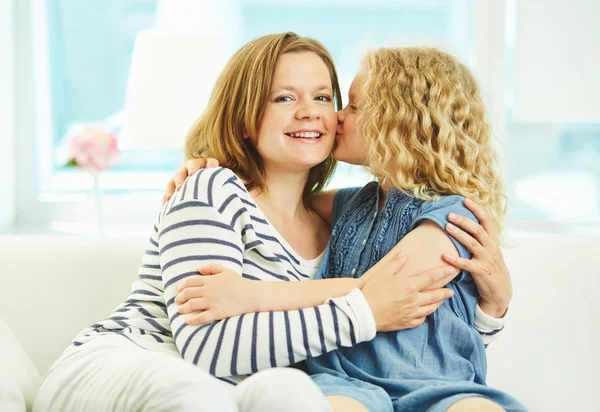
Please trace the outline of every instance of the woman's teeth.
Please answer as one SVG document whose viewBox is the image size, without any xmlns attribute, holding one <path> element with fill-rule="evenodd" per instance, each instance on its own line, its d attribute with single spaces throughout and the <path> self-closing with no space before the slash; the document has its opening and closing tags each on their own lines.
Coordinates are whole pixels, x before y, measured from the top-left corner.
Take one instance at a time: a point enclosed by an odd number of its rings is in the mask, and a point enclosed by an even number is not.
<svg viewBox="0 0 600 412">
<path fill-rule="evenodd" d="M 317 132 L 301 132 L 297 133 L 287 133 L 287 135 L 293 138 L 305 138 L 316 139 L 322 136 L 321 135 L 321 134 Z"/>
</svg>

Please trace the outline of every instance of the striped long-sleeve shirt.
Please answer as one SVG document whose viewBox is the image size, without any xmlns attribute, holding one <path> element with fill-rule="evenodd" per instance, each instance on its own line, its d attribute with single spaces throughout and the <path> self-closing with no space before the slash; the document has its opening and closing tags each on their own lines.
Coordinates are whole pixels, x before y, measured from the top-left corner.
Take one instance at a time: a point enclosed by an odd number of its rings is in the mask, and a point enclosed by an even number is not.
<svg viewBox="0 0 600 412">
<path fill-rule="evenodd" d="M 204 169 L 186 180 L 181 191 L 164 207 L 156 223 L 136 281 L 129 296 L 110 317 L 86 330 L 73 342 L 77 346 L 98 335 L 109 332 L 121 334 L 143 347 L 154 348 L 160 343 L 174 343 L 185 360 L 197 365 L 219 377 L 240 376 L 273 366 L 287 366 L 343 346 L 350 346 L 372 339 L 376 332 L 373 316 L 361 292 L 356 289 L 344 297 L 330 299 L 322 305 L 310 309 L 247 314 L 198 326 L 186 325 L 175 301 L 178 283 L 187 277 L 198 275 L 198 268 L 209 262 L 218 264 L 230 269 L 249 279 L 260 280 L 300 281 L 312 278 L 319 262 L 305 260 L 294 251 L 267 220 L 237 177 L 228 168 Z"/>
</svg>

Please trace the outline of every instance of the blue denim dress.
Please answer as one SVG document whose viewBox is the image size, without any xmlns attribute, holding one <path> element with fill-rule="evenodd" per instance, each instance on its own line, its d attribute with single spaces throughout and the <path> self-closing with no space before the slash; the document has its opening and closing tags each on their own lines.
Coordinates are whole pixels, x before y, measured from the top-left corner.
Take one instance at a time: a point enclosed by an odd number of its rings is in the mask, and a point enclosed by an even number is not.
<svg viewBox="0 0 600 412">
<path fill-rule="evenodd" d="M 343 395 L 357 399 L 373 412 L 397 411 L 444 411 L 455 402 L 466 397 L 483 396 L 496 402 L 509 411 L 525 411 L 525 407 L 510 396 L 486 385 L 486 357 L 484 345 L 479 333 L 473 327 L 475 309 L 479 296 L 476 286 L 469 273 L 464 271 L 447 286 L 454 290 L 454 296 L 448 300 L 418 328 L 394 332 L 377 333 L 374 339 L 349 348 L 343 348 L 306 361 L 308 372 L 326 395 Z M 379 188 L 375 181 L 362 188 L 341 189 L 334 199 L 333 218 L 334 226 L 330 243 L 315 278 L 359 277 L 391 250 L 406 234 L 424 220 L 429 219 L 445 230 L 448 214 L 452 212 L 477 220 L 463 204 L 464 198 L 457 196 L 445 196 L 436 201 L 421 201 L 394 189 L 388 193 L 382 210 L 378 212 Z M 463 245 L 451 237 L 461 257 L 470 258 L 471 254 Z"/>
</svg>

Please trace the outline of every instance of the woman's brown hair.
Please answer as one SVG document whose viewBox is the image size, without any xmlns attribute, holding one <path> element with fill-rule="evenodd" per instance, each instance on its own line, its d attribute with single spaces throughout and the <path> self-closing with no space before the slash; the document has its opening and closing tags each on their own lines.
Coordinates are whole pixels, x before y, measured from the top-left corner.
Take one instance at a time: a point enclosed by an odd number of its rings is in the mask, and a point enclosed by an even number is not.
<svg viewBox="0 0 600 412">
<path fill-rule="evenodd" d="M 296 53 L 311 52 L 319 56 L 328 68 L 331 79 L 336 110 L 341 106 L 341 95 L 336 71 L 331 56 L 321 43 L 311 38 L 303 37 L 291 32 L 268 35 L 254 40 L 245 45 L 233 55 L 220 75 L 213 89 L 206 109 L 189 131 L 186 143 L 186 158 L 212 157 L 217 159 L 222 166 L 230 169 L 245 181 L 247 190 L 258 188 L 265 191 L 265 180 L 263 162 L 256 148 L 258 128 L 267 102 L 279 57 L 286 53 Z M 311 193 L 321 191 L 335 169 L 335 160 L 331 154 L 326 160 L 311 169 L 303 194 L 304 203 Z"/>
</svg>

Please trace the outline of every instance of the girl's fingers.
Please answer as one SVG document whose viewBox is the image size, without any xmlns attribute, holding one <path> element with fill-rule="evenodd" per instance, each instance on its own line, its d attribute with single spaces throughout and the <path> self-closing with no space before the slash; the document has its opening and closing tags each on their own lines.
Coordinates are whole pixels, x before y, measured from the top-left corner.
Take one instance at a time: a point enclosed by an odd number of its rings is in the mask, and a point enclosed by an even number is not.
<svg viewBox="0 0 600 412">
<path fill-rule="evenodd" d="M 446 225 L 446 229 L 449 234 L 457 240 L 463 245 L 475 256 L 480 256 L 481 252 L 485 250 L 485 247 L 477 240 L 467 233 L 461 229 L 450 223 Z"/>
<path fill-rule="evenodd" d="M 476 217 L 485 231 L 495 243 L 498 243 L 495 227 L 490 215 L 478 204 L 470 199 L 465 199 L 465 205 Z"/>
<path fill-rule="evenodd" d="M 176 190 L 179 190 L 184 182 L 187 178 L 188 176 L 188 170 L 186 166 L 184 165 L 178 169 L 173 179 L 174 182 L 176 187 Z"/>
<path fill-rule="evenodd" d="M 218 167 L 219 165 L 219 163 L 217 159 L 212 158 L 208 158 L 207 161 L 207 167 L 210 168 Z"/>
<path fill-rule="evenodd" d="M 455 225 L 461 228 L 472 236 L 477 239 L 479 243 L 485 247 L 491 243 L 490 237 L 483 227 L 483 226 L 477 223 L 472 220 L 460 215 L 454 213 L 450 213 L 448 217 L 451 222 Z"/>
<path fill-rule="evenodd" d="M 213 312 L 209 310 L 207 310 L 195 315 L 193 315 L 186 317 L 185 322 L 186 324 L 191 325 L 202 325 L 211 322 L 215 320 L 215 316 Z"/>
<path fill-rule="evenodd" d="M 207 301 L 203 298 L 193 298 L 188 300 L 183 304 L 179 307 L 178 312 L 183 314 L 188 313 L 199 311 L 203 311 L 209 308 Z"/>
<path fill-rule="evenodd" d="M 167 184 L 167 185 L 164 197 L 163 195 L 162 205 L 164 205 L 171 197 L 175 191 L 176 187 L 176 185 L 173 179 L 171 179 Z"/>
<path fill-rule="evenodd" d="M 185 164 L 178 170 L 177 174 L 181 180 L 183 178 L 180 182 L 181 183 L 188 177 L 193 175 L 201 169 L 204 169 L 210 167 L 214 167 L 218 166 L 218 161 L 215 159 L 207 158 L 201 158 L 197 159 L 191 159 L 185 162 Z M 213 163 L 216 162 L 216 165 Z"/>
<path fill-rule="evenodd" d="M 203 295 L 202 291 L 203 287 L 187 287 L 177 294 L 175 298 L 175 303 L 182 305 L 189 301 L 191 299 L 197 298 L 201 298 Z"/>
</svg>

